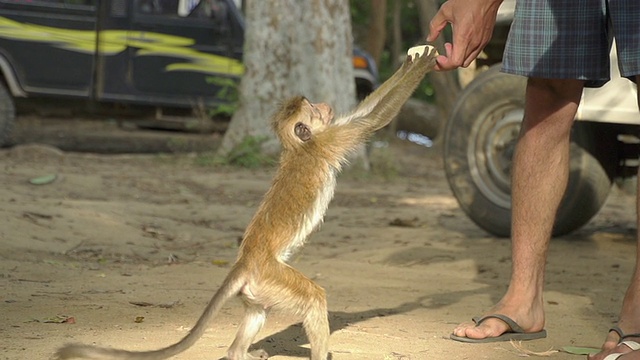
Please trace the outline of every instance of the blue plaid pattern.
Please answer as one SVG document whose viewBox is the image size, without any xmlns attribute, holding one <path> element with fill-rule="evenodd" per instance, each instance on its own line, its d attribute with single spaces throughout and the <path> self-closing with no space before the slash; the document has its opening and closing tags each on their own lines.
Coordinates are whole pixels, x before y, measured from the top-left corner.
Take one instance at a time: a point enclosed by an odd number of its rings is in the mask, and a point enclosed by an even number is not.
<svg viewBox="0 0 640 360">
<path fill-rule="evenodd" d="M 640 0 L 518 0 L 516 4 L 515 16 L 507 42 L 503 60 L 503 72 L 531 77 L 586 80 L 588 86 L 600 86 L 610 79 L 609 58 L 611 38 L 615 36 L 618 52 L 620 69 L 623 76 L 631 76 L 640 74 Z"/>
<path fill-rule="evenodd" d="M 619 61 L 619 65 L 622 76 L 629 77 L 640 74 L 640 1 L 636 0 L 609 0 L 609 9 L 613 20 L 612 25 L 613 32 L 615 37 Z"/>
</svg>

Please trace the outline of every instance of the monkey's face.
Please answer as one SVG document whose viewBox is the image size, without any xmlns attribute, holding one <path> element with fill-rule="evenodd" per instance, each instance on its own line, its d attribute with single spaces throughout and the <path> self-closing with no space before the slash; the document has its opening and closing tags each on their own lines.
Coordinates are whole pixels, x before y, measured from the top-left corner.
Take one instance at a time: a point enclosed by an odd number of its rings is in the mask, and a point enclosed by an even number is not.
<svg viewBox="0 0 640 360">
<path fill-rule="evenodd" d="M 333 120 L 334 115 L 333 110 L 327 103 L 319 103 L 315 104 L 308 102 L 311 109 L 312 115 L 312 120 L 319 121 L 322 125 L 323 128 L 329 126 Z"/>
<path fill-rule="evenodd" d="M 328 104 L 322 103 L 314 104 L 305 99 L 303 103 L 299 118 L 294 127 L 294 132 L 297 138 L 303 142 L 310 140 L 314 134 L 317 134 L 323 131 L 330 126 L 333 119 L 333 110 Z"/>
</svg>

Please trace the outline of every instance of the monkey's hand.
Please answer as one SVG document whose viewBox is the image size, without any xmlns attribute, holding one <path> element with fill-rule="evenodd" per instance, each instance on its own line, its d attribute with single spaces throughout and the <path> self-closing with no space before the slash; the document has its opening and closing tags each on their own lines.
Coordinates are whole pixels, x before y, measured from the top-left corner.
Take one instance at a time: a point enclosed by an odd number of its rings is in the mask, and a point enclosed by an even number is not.
<svg viewBox="0 0 640 360">
<path fill-rule="evenodd" d="M 412 47 L 407 51 L 407 56 L 412 60 L 410 61 L 414 61 L 419 57 L 432 55 L 436 56 L 438 55 L 437 51 L 434 46 L 426 45 L 422 45 L 418 46 Z"/>
<path fill-rule="evenodd" d="M 438 53 L 434 46 L 428 45 L 421 45 L 412 47 L 407 51 L 407 55 L 401 67 L 397 72 L 399 78 L 403 77 L 409 70 L 410 68 L 417 67 L 421 67 L 425 66 L 427 62 L 431 59 L 435 59 Z M 421 63 L 423 65 L 414 65 L 417 63 Z M 398 79 L 395 79 L 393 87 Z M 423 73 L 420 77 L 424 76 Z"/>
</svg>

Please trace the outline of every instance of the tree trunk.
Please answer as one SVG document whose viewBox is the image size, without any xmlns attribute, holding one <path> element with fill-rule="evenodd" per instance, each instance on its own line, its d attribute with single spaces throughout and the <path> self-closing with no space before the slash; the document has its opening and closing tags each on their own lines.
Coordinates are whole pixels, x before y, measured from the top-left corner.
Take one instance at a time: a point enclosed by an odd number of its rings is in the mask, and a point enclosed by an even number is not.
<svg viewBox="0 0 640 360">
<path fill-rule="evenodd" d="M 386 24 L 387 0 L 371 0 L 371 11 L 366 42 L 366 51 L 371 55 L 378 67 L 380 66 L 380 61 L 382 53 L 384 49 L 386 38 Z"/>
<path fill-rule="evenodd" d="M 222 142 L 219 153 L 225 155 L 246 137 L 266 138 L 263 148 L 266 153 L 274 153 L 280 148 L 269 126 L 269 118 L 281 100 L 300 93 L 314 102 L 328 102 L 337 114 L 345 113 L 355 105 L 355 85 L 352 63 L 352 39 L 349 0 L 249 0 L 246 7 L 246 29 L 243 61 L 246 69 L 239 88 L 240 102 Z"/>
<path fill-rule="evenodd" d="M 402 1 L 394 1 L 392 17 L 392 33 L 391 56 L 393 69 L 399 68 L 405 57 L 400 55 L 405 53 L 406 49 L 403 49 L 403 45 L 401 19 Z"/>
</svg>

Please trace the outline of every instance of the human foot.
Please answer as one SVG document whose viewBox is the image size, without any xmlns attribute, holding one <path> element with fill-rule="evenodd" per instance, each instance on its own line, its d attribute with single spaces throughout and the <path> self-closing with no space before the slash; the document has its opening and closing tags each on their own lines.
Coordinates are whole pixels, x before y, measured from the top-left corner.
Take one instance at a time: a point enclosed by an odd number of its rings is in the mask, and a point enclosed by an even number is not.
<svg viewBox="0 0 640 360">
<path fill-rule="evenodd" d="M 640 277 L 636 275 L 625 295 L 618 325 L 611 328 L 604 343 L 603 344 L 599 353 L 589 356 L 589 360 L 604 360 L 610 354 L 631 352 L 629 346 L 621 346 L 620 343 L 626 340 L 631 340 L 640 343 L 640 281 Z"/>
<path fill-rule="evenodd" d="M 623 354 L 640 349 L 640 344 L 637 343 L 640 341 L 640 333 L 626 333 L 616 326 L 610 330 L 606 340 L 602 347 L 602 349 L 599 353 L 587 356 L 589 360 L 601 360 L 605 359 L 607 360 L 616 359 Z M 614 353 L 618 355 L 618 357 L 613 357 Z"/>
<path fill-rule="evenodd" d="M 468 336 L 459 336 L 455 334 L 455 330 L 450 336 L 451 339 L 462 342 L 476 343 L 480 343 L 515 340 L 532 340 L 546 337 L 546 331 L 542 330 L 533 332 L 526 332 L 523 328 L 510 318 L 504 315 L 498 314 L 493 314 L 482 317 L 477 317 L 473 318 L 474 326 L 475 329 L 482 327 L 484 322 L 491 320 L 496 320 L 504 323 L 507 327 L 507 329 L 498 335 L 492 336 L 488 336 L 481 338 L 475 338 Z"/>
<path fill-rule="evenodd" d="M 603 359 L 604 360 L 614 360 L 618 359 L 623 360 L 623 359 L 628 360 L 636 359 L 634 360 L 640 360 L 640 343 L 632 340 L 624 340 L 618 344 L 618 345 L 611 349 L 604 350 L 599 353 L 592 356 L 590 354 L 588 357 L 589 360 Z"/>
</svg>

